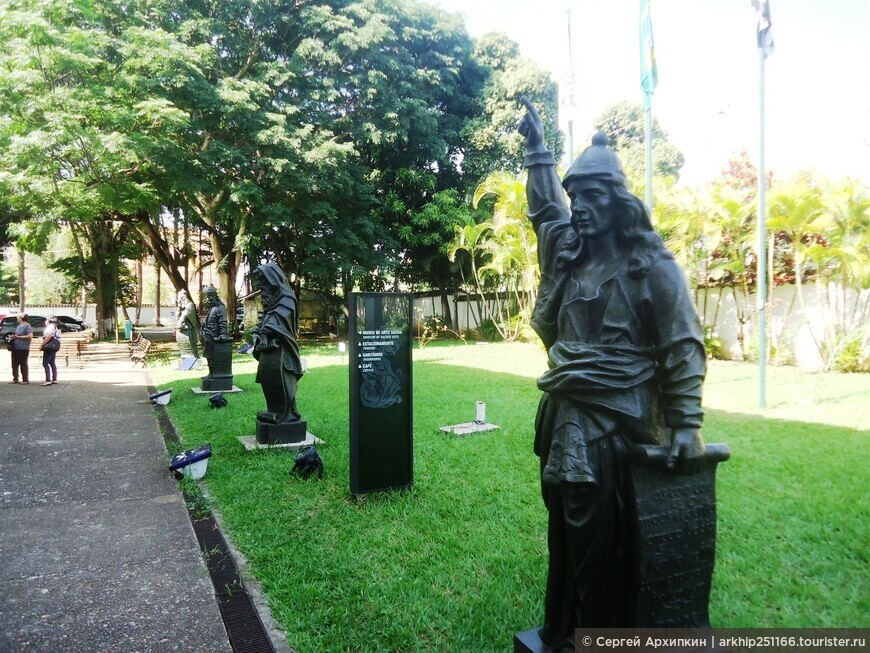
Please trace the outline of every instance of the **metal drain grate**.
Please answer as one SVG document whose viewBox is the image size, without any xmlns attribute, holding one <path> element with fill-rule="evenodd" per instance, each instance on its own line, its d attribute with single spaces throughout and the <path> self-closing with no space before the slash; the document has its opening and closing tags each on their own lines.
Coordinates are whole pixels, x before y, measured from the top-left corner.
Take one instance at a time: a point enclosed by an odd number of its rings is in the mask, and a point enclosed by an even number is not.
<svg viewBox="0 0 870 653">
<path fill-rule="evenodd" d="M 188 515 L 205 559 L 223 621 L 234 653 L 276 653 L 259 615 L 238 574 L 237 568 L 224 539 L 211 512 L 204 512 L 201 507 L 194 508 L 195 502 L 193 498 L 182 491 L 188 509 Z M 157 419 L 165 442 L 178 442 L 178 437 L 173 424 L 164 410 L 157 410 Z"/>
<path fill-rule="evenodd" d="M 200 507 L 198 520 L 189 508 L 188 513 L 201 549 L 206 559 L 207 566 L 224 623 L 234 653 L 275 653 L 270 639 L 238 573 L 237 568 L 214 518 L 211 512 L 203 516 Z"/>
<path fill-rule="evenodd" d="M 219 599 L 220 610 L 229 636 L 230 642 L 235 653 L 272 653 L 274 650 L 248 594 L 243 591 Z"/>
</svg>

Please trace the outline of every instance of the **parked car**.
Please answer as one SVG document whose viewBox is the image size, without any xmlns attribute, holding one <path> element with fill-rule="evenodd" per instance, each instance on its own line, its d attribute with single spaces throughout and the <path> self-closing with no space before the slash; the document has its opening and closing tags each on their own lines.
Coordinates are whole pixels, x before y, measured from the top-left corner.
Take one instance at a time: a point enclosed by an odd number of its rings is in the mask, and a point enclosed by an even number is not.
<svg viewBox="0 0 870 653">
<path fill-rule="evenodd" d="M 74 332 L 87 330 L 93 328 L 90 324 L 78 318 L 61 315 L 56 316 L 61 332 Z"/>
<path fill-rule="evenodd" d="M 58 326 L 61 332 L 77 332 L 92 328 L 86 322 L 67 316 L 56 316 L 58 320 Z M 10 337 L 14 332 L 18 324 L 17 315 L 9 315 L 0 319 L 0 337 L 7 343 Z M 28 323 L 32 326 L 34 338 L 42 337 L 47 321 L 47 316 L 34 315 L 28 314 Z"/>
</svg>

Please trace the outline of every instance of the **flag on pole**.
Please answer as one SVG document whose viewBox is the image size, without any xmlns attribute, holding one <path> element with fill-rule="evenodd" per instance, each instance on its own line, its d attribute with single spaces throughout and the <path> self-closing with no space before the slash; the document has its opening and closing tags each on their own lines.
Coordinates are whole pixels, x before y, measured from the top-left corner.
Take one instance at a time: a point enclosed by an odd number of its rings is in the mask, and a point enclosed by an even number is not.
<svg viewBox="0 0 870 653">
<path fill-rule="evenodd" d="M 640 40 L 641 86 L 644 97 L 644 109 L 648 111 L 651 106 L 653 93 L 658 81 L 655 53 L 653 38 L 650 5 L 650 0 L 640 0 Z"/>
<path fill-rule="evenodd" d="M 774 43 L 770 13 L 769 0 L 751 0 L 752 6 L 756 9 L 757 15 L 757 43 L 759 48 L 763 50 L 764 59 L 768 57 L 774 52 Z"/>
</svg>

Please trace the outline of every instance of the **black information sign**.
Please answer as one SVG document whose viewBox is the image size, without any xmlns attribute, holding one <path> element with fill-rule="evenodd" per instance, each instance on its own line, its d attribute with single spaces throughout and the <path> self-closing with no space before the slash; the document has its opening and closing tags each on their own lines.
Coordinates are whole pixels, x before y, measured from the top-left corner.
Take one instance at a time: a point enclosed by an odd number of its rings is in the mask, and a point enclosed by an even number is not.
<svg viewBox="0 0 870 653">
<path fill-rule="evenodd" d="M 413 295 L 404 293 L 351 293 L 349 299 L 350 323 L 349 328 L 350 350 L 350 489 L 353 494 L 408 488 L 413 484 L 412 344 L 411 335 Z"/>
</svg>

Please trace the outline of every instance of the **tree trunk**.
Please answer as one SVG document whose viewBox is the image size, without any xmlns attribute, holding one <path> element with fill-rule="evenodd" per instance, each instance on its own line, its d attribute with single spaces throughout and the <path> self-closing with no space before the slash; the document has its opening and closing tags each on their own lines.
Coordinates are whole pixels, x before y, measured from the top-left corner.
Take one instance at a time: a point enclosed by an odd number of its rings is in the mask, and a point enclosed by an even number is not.
<svg viewBox="0 0 870 653">
<path fill-rule="evenodd" d="M 446 290 L 442 289 L 441 292 L 441 303 L 443 318 L 446 325 L 452 330 L 458 332 L 458 326 L 453 318 L 448 294 Z"/>
<path fill-rule="evenodd" d="M 160 287 L 161 283 L 161 266 L 155 262 L 156 279 L 155 300 L 155 315 L 154 322 L 156 326 L 161 326 L 161 291 Z"/>
<path fill-rule="evenodd" d="M 172 252 L 172 246 L 163 236 L 158 228 L 147 214 L 138 214 L 129 224 L 143 240 L 149 252 L 154 258 L 155 262 L 166 274 L 176 293 L 183 290 L 188 292 L 189 296 L 193 297 L 189 290 L 186 277 L 181 274 Z"/>
<path fill-rule="evenodd" d="M 141 257 L 136 261 L 136 274 L 137 278 L 135 324 L 137 327 L 140 325 L 143 297 L 144 284 L 143 275 L 143 265 Z"/>
<path fill-rule="evenodd" d="M 97 272 L 95 279 L 95 298 L 96 302 L 95 311 L 95 319 L 98 339 L 105 339 L 107 332 L 105 319 L 105 301 L 102 275 Z"/>
<path fill-rule="evenodd" d="M 25 292 L 25 250 L 20 246 L 18 247 L 19 269 L 18 279 L 19 285 L 19 313 L 24 313 L 26 309 Z"/>
</svg>

